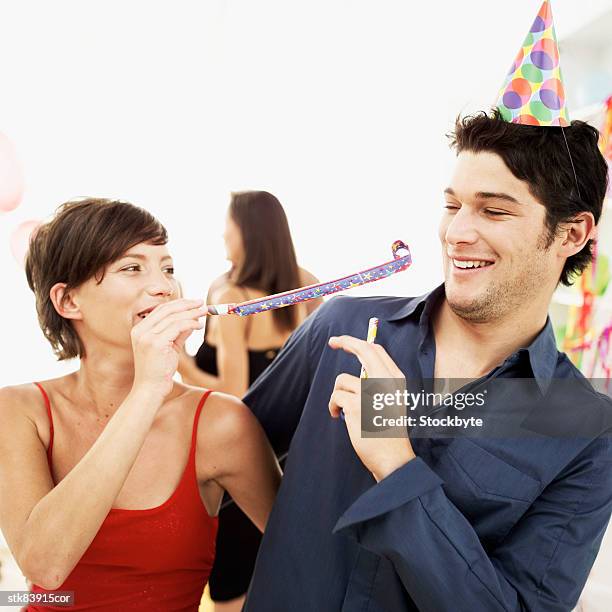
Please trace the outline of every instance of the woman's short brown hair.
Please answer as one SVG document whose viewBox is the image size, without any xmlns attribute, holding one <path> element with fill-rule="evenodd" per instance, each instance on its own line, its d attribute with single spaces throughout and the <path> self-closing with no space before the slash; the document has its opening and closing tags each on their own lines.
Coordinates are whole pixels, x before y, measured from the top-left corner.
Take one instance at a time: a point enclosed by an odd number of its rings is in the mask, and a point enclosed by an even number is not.
<svg viewBox="0 0 612 612">
<path fill-rule="evenodd" d="M 84 356 L 84 347 L 70 321 L 58 314 L 50 298 L 50 290 L 57 283 L 66 283 L 66 293 L 95 276 L 98 283 L 103 279 L 106 267 L 119 258 L 130 248 L 143 242 L 159 245 L 167 243 L 167 233 L 164 227 L 153 215 L 141 208 L 126 202 L 97 198 L 87 198 L 62 204 L 49 222 L 39 226 L 31 238 L 25 264 L 25 269 L 28 283 L 36 298 L 36 306 L 39 322 L 45 336 L 49 341 L 58 360 Z"/>
</svg>

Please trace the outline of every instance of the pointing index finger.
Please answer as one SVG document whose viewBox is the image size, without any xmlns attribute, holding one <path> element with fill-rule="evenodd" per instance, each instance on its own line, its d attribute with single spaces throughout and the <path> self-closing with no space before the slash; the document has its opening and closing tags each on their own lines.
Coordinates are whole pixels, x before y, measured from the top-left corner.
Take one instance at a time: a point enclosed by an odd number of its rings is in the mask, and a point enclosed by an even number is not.
<svg viewBox="0 0 612 612">
<path fill-rule="evenodd" d="M 356 356 L 364 367 L 369 377 L 377 378 L 398 377 L 403 375 L 396 364 L 381 345 L 369 343 L 363 340 L 347 335 L 330 337 L 328 344 L 333 349 L 341 349 Z"/>
<path fill-rule="evenodd" d="M 356 355 L 361 351 L 361 348 L 367 346 L 367 342 L 349 335 L 342 335 L 340 336 L 334 336 L 330 337 L 328 342 L 331 348 L 335 349 L 339 348 Z"/>
<path fill-rule="evenodd" d="M 376 372 L 380 372 L 384 365 L 379 350 L 372 344 L 360 339 L 346 335 L 341 336 L 331 336 L 328 342 L 329 346 L 333 349 L 341 349 L 356 356 L 369 375 L 376 377 Z"/>
</svg>

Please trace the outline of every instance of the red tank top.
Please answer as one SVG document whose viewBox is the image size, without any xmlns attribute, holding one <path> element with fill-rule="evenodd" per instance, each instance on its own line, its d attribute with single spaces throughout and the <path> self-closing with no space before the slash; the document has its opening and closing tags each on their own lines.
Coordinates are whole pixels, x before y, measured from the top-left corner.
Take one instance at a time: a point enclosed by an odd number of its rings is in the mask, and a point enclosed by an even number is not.
<svg viewBox="0 0 612 612">
<path fill-rule="evenodd" d="M 58 590 L 75 592 L 75 605 L 70 607 L 30 606 L 26 610 L 43 612 L 72 610 L 172 612 L 185 611 L 197 611 L 214 559 L 218 519 L 209 515 L 201 499 L 197 483 L 195 460 L 197 427 L 201 410 L 210 392 L 206 391 L 196 409 L 188 461 L 176 490 L 163 504 L 150 509 L 136 510 L 112 508 L 89 547 L 66 580 Z M 43 394 L 50 422 L 50 441 L 47 453 L 50 469 L 53 438 L 53 423 L 49 399 L 42 386 L 36 383 Z M 45 594 L 46 590 L 34 584 L 32 592 Z"/>
</svg>

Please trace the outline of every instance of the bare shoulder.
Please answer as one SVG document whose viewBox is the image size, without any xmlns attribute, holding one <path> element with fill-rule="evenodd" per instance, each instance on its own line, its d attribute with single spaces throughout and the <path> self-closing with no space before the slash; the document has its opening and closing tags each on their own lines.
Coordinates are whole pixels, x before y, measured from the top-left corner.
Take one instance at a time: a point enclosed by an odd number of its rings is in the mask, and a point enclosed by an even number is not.
<svg viewBox="0 0 612 612">
<path fill-rule="evenodd" d="M 230 280 L 229 275 L 226 273 L 214 280 L 210 287 L 208 296 L 211 303 L 226 303 L 243 301 L 244 297 L 243 291 L 234 283 Z"/>
<path fill-rule="evenodd" d="M 221 303 L 223 304 L 240 302 L 244 300 L 244 292 L 236 285 L 228 281 L 217 289 L 211 299 L 212 299 L 214 303 Z"/>
<path fill-rule="evenodd" d="M 3 426 L 7 425 L 8 419 L 14 425 L 13 432 L 20 423 L 33 424 L 36 428 L 38 436 L 45 446 L 50 442 L 50 425 L 45 403 L 45 399 L 40 389 L 33 383 L 20 384 L 22 385 L 8 386 L 0 389 L 0 419 L 2 419 Z M 65 394 L 70 387 L 73 374 L 68 374 L 57 378 L 40 381 L 40 385 L 53 406 L 54 393 Z"/>
<path fill-rule="evenodd" d="M 189 403 L 191 399 L 205 392 L 206 389 L 192 385 L 187 384 L 174 380 L 173 390 L 167 400 L 177 399 L 182 403 Z"/>
<path fill-rule="evenodd" d="M 256 420 L 249 409 L 236 397 L 225 393 L 217 392 L 209 392 L 199 417 L 198 430 L 198 443 L 207 439 L 218 439 L 222 442 L 227 443 L 231 437 L 238 438 Z M 193 406 L 198 404 L 208 391 L 204 388 L 187 385 L 176 382 L 173 396 L 183 405 L 193 410 Z"/>
<path fill-rule="evenodd" d="M 299 267 L 300 282 L 302 285 L 306 285 L 315 284 L 319 283 L 319 279 L 306 269 Z"/>
<path fill-rule="evenodd" d="M 43 398 L 39 389 L 33 384 L 24 384 L 13 386 L 8 386 L 0 389 L 0 420 L 2 424 L 0 431 L 0 439 L 13 443 L 24 439 L 23 436 L 38 438 L 42 444 L 47 444 L 50 436 L 50 428 Z M 6 434 L 11 439 L 2 437 L 2 433 Z"/>
<path fill-rule="evenodd" d="M 221 289 L 228 283 L 228 273 L 226 272 L 216 278 L 211 284 L 208 291 L 209 295 L 212 296 Z"/>
<path fill-rule="evenodd" d="M 44 410 L 44 401 L 41 392 L 33 383 L 24 384 L 0 388 L 0 416 L 2 419 L 9 418 L 29 418 L 42 407 Z"/>
<path fill-rule="evenodd" d="M 209 478 L 214 478 L 223 473 L 235 454 L 231 450 L 247 445 L 261 435 L 259 423 L 249 409 L 236 397 L 218 392 L 212 392 L 207 399 L 202 411 L 198 428 L 197 441 L 198 453 L 203 459 L 206 465 L 204 469 Z"/>
<path fill-rule="evenodd" d="M 193 422 L 193 412 L 194 408 L 200 401 L 207 390 L 201 387 L 190 385 L 175 381 L 172 393 L 166 399 L 167 404 L 180 404 L 180 414 L 189 420 Z M 170 409 L 169 413 L 177 412 Z"/>
<path fill-rule="evenodd" d="M 234 396 L 219 392 L 212 392 L 207 399 L 200 419 L 204 418 L 205 425 L 202 429 L 207 437 L 217 438 L 222 443 L 227 443 L 236 440 L 249 431 L 253 426 L 257 426 L 257 422 L 251 411 L 241 400 Z"/>
</svg>

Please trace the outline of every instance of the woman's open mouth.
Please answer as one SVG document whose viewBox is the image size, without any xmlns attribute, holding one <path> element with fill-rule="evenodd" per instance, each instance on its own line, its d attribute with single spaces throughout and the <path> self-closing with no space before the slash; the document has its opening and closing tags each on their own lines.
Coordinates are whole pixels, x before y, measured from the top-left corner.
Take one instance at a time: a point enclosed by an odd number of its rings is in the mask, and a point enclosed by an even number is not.
<svg viewBox="0 0 612 612">
<path fill-rule="evenodd" d="M 137 314 L 138 317 L 143 319 L 154 310 L 155 306 L 153 306 L 142 311 Z"/>
</svg>

